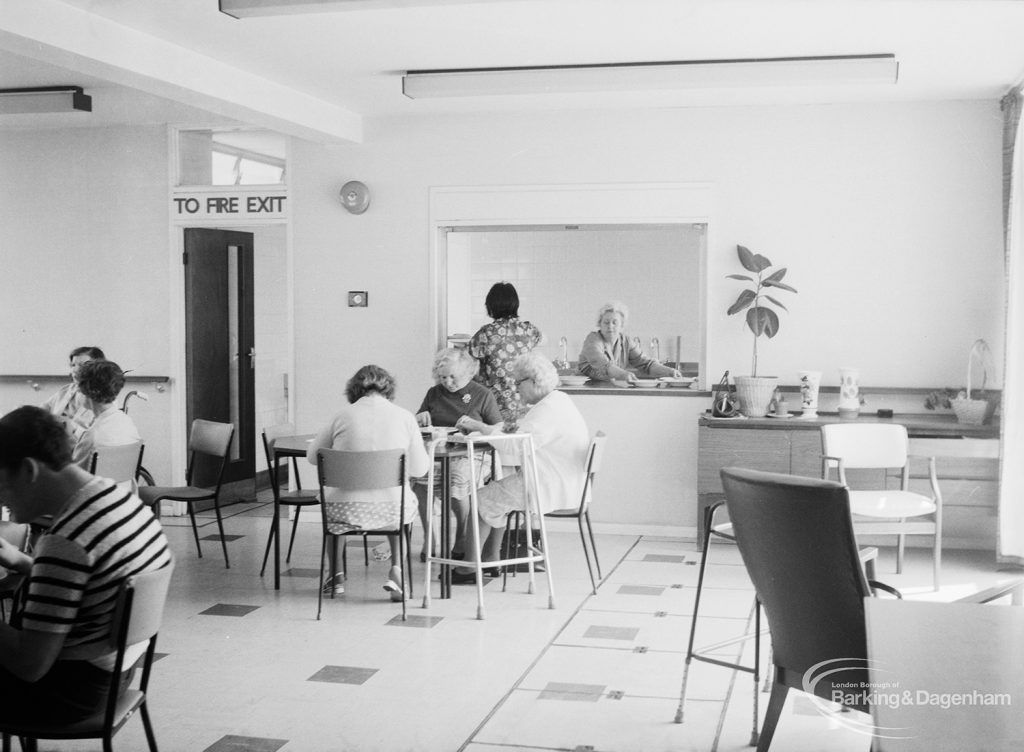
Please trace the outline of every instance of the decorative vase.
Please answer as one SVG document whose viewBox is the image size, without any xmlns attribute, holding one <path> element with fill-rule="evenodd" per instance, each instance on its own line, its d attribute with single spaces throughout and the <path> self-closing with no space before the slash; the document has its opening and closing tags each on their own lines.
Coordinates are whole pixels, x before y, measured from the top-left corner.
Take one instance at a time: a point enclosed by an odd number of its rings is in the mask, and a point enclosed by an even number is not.
<svg viewBox="0 0 1024 752">
<path fill-rule="evenodd" d="M 820 385 L 821 371 L 798 371 L 800 386 L 802 413 L 801 417 L 807 419 L 817 418 L 818 397 Z"/>
<path fill-rule="evenodd" d="M 767 409 L 777 384 L 777 376 L 765 377 L 735 376 L 735 382 L 737 395 L 740 400 L 742 414 L 750 418 L 765 417 L 767 413 Z"/>
<path fill-rule="evenodd" d="M 856 419 L 859 415 L 860 404 L 859 389 L 859 372 L 857 368 L 840 368 L 840 396 L 838 404 L 839 419 Z"/>
</svg>

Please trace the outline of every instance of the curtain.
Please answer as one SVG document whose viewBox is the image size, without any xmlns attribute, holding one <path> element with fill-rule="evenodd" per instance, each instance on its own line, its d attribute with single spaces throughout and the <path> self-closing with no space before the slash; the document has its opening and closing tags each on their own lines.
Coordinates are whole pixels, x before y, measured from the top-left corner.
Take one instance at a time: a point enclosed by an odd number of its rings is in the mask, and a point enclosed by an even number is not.
<svg viewBox="0 0 1024 752">
<path fill-rule="evenodd" d="M 1001 412 L 1001 461 L 998 512 L 998 562 L 1024 566 L 1024 464 L 1018 460 L 1024 456 L 1024 398 L 1019 387 L 1024 383 L 1024 201 L 1021 196 L 1022 188 L 1021 119 L 1021 90 L 1015 87 L 1001 102 L 1003 114 L 1003 200 L 1004 244 L 1006 271 L 1006 328 L 1005 363 Z"/>
</svg>

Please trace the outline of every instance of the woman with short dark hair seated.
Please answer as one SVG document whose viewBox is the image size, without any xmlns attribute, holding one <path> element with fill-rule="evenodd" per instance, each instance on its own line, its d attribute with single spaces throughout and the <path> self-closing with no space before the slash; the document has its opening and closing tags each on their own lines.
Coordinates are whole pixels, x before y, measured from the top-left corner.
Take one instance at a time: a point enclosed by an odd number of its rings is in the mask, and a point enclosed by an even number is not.
<svg viewBox="0 0 1024 752">
<path fill-rule="evenodd" d="M 75 444 L 72 461 L 89 470 L 93 453 L 105 447 L 120 446 L 138 441 L 141 437 L 132 419 L 114 404 L 125 383 L 123 371 L 116 363 L 106 360 L 93 360 L 80 365 L 77 378 L 78 388 L 95 417 L 92 423 Z"/>
<path fill-rule="evenodd" d="M 426 474 L 428 467 L 428 459 L 414 414 L 394 404 L 395 380 L 389 372 L 377 365 L 365 365 L 348 380 L 346 394 L 349 403 L 322 428 L 307 450 L 307 460 L 317 466 L 319 448 L 352 451 L 368 451 L 398 449 L 404 450 L 406 479 L 404 516 L 408 524 L 414 520 L 416 513 L 415 497 L 408 485 L 408 477 Z M 355 530 L 398 528 L 398 508 L 401 489 L 397 488 L 363 491 L 328 490 L 324 503 L 329 532 L 336 535 Z M 392 600 L 401 601 L 403 597 L 397 533 L 388 536 L 391 552 L 391 568 L 383 589 L 390 592 Z M 339 571 L 324 581 L 336 593 L 344 593 L 343 576 Z"/>
</svg>

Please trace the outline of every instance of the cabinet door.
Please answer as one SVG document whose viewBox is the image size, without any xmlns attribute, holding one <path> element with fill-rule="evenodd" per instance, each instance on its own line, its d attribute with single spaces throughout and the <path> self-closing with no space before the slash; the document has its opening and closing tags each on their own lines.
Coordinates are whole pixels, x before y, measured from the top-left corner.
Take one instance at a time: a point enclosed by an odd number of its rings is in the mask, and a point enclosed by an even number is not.
<svg viewBox="0 0 1024 752">
<path fill-rule="evenodd" d="M 720 492 L 722 488 L 719 472 L 722 467 L 740 467 L 773 472 L 788 473 L 790 469 L 790 431 L 728 428 L 710 428 L 701 426 L 699 434 L 698 493 Z"/>
<path fill-rule="evenodd" d="M 816 430 L 795 430 L 790 432 L 791 456 L 791 464 L 788 472 L 794 475 L 817 478 L 821 477 L 822 468 L 821 464 L 822 448 L 820 432 Z"/>
</svg>

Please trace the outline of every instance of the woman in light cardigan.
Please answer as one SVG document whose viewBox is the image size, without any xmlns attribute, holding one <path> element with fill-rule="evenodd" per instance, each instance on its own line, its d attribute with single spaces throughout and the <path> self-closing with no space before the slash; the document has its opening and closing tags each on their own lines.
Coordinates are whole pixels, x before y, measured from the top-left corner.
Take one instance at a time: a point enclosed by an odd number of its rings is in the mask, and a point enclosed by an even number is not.
<svg viewBox="0 0 1024 752">
<path fill-rule="evenodd" d="M 664 377 L 680 377 L 680 372 L 644 356 L 639 348 L 633 345 L 623 331 L 628 317 L 628 310 L 624 304 L 618 301 L 611 301 L 600 307 L 597 320 L 598 330 L 586 335 L 578 361 L 578 372 L 592 379 L 604 381 L 621 380 L 635 382 L 637 372 L 653 378 Z"/>
</svg>

